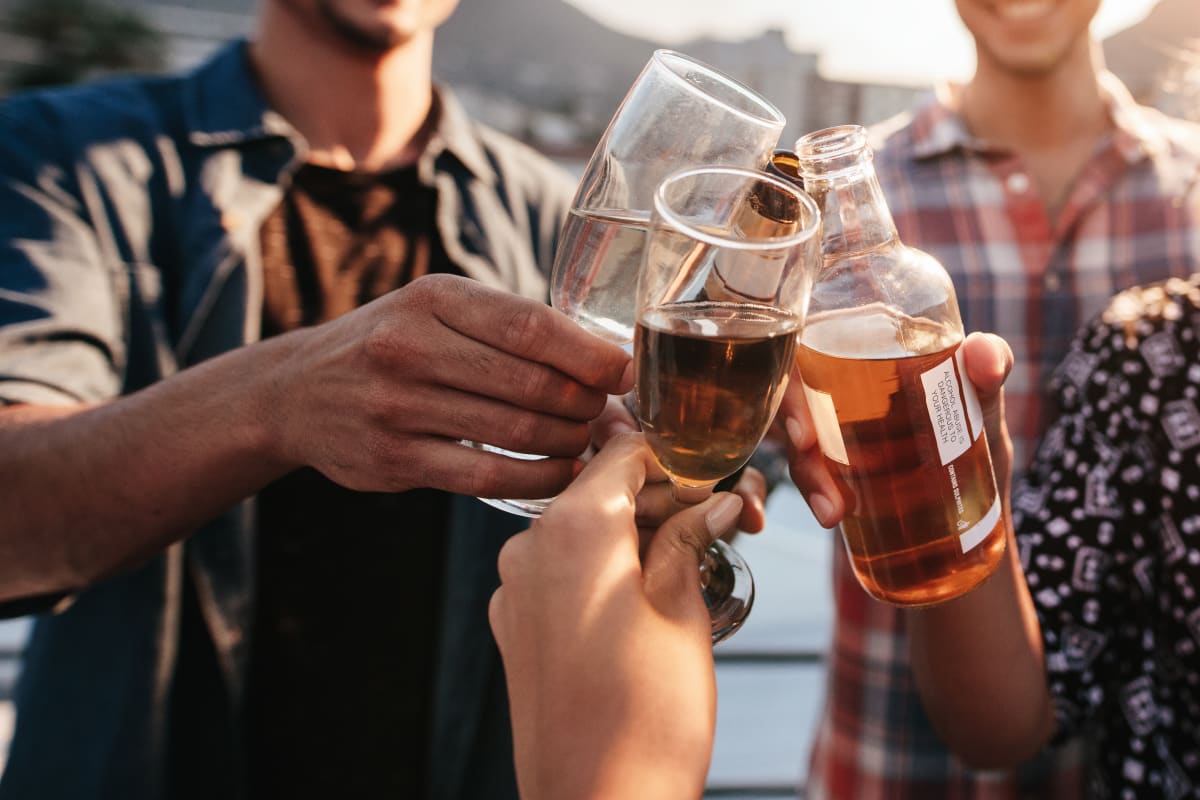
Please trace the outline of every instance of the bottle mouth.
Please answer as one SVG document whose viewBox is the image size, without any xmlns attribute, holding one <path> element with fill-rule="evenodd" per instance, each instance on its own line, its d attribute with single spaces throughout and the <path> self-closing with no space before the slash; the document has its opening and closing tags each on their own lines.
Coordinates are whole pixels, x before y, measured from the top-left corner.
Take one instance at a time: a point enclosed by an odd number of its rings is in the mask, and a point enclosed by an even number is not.
<svg viewBox="0 0 1200 800">
<path fill-rule="evenodd" d="M 768 167 L 768 171 L 774 171 L 793 181 L 802 182 L 802 177 L 800 169 L 800 159 L 794 151 L 783 149 L 775 149 L 772 154 Z"/>
<path fill-rule="evenodd" d="M 866 129 L 859 125 L 842 125 L 816 131 L 800 137 L 794 145 L 801 172 L 806 177 L 821 177 L 869 161 L 871 157 Z"/>
</svg>

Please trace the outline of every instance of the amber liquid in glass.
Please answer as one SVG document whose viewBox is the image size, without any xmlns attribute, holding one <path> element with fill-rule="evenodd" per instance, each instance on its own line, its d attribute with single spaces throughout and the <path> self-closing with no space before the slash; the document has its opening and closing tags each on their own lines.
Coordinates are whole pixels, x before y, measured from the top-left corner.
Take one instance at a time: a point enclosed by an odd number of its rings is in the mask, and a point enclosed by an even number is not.
<svg viewBox="0 0 1200 800">
<path fill-rule="evenodd" d="M 770 307 L 722 302 L 680 303 L 648 310 L 639 319 L 635 335 L 638 413 L 648 443 L 662 467 L 684 486 L 707 486 L 732 473 L 748 460 L 770 425 L 786 387 L 794 356 L 798 319 L 793 315 Z"/>
<path fill-rule="evenodd" d="M 1005 547 L 1005 530 L 986 439 L 967 410 L 970 406 L 961 386 L 965 378 L 954 355 L 962 341 L 957 333 L 927 328 L 883 314 L 864 318 L 834 315 L 809 321 L 797 352 L 797 363 L 818 429 L 825 425 L 821 448 L 846 502 L 847 512 L 841 526 L 853 568 L 864 589 L 880 600 L 902 606 L 929 605 L 959 596 L 982 582 L 996 568 Z M 879 353 L 881 341 L 890 338 L 893 352 L 877 358 L 861 358 L 844 352 L 849 342 Z M 943 464 L 942 446 L 957 433 L 960 454 Z M 827 349 L 843 351 L 831 356 Z"/>
</svg>

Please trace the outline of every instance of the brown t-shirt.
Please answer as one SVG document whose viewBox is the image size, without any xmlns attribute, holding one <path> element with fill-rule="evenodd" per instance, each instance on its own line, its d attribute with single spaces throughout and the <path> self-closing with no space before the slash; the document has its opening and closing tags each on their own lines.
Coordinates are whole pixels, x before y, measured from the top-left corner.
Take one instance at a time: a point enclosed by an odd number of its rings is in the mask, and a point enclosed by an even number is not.
<svg viewBox="0 0 1200 800">
<path fill-rule="evenodd" d="M 431 691 L 442 586 L 449 496 L 429 489 L 392 494 L 352 492 L 337 485 L 314 470 L 304 468 L 268 486 L 258 497 L 258 593 L 248 705 L 248 756 L 254 798 L 421 797 L 426 793 Z M 265 281 L 263 337 L 330 320 L 425 274 L 457 271 L 446 256 L 435 228 L 435 190 L 418 183 L 415 167 L 379 174 L 348 173 L 310 165 L 300 168 L 281 205 L 266 220 L 261 231 Z"/>
</svg>

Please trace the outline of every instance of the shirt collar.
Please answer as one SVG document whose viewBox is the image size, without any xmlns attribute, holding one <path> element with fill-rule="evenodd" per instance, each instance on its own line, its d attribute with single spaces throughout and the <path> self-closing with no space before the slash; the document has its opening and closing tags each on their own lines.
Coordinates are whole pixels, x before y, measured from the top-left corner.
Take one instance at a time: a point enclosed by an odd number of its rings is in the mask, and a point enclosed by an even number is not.
<svg viewBox="0 0 1200 800">
<path fill-rule="evenodd" d="M 970 133 L 957 109 L 956 96 L 962 87 L 951 83 L 943 83 L 936 88 L 932 96 L 915 111 L 911 127 L 913 156 L 917 159 L 934 158 L 958 149 L 982 153 L 998 151 L 998 147 Z M 1152 112 L 1137 103 L 1117 77 L 1110 72 L 1104 70 L 1099 77 L 1100 91 L 1114 124 L 1113 143 L 1126 161 L 1132 163 L 1146 156 L 1162 152 L 1168 146 L 1163 129 L 1152 118 Z"/>
<path fill-rule="evenodd" d="M 194 79 L 188 83 L 185 98 L 190 142 L 201 147 L 229 146 L 251 141 L 281 137 L 291 140 L 300 153 L 307 149 L 302 137 L 282 115 L 270 108 L 253 75 L 248 56 L 246 40 L 236 40 L 223 47 L 194 73 Z M 439 85 L 434 88 L 434 107 L 438 117 L 435 129 L 418 163 L 422 179 L 431 184 L 437 160 L 444 152 L 453 156 L 476 177 L 489 185 L 494 185 L 497 178 L 472 121 L 454 95 L 447 87 Z"/>
<path fill-rule="evenodd" d="M 208 61 L 200 66 L 186 85 L 184 100 L 190 142 L 199 147 L 225 146 L 269 138 L 284 137 L 299 142 L 301 138 L 292 126 L 278 113 L 270 109 L 252 73 L 245 40 L 237 40 L 224 46 Z"/>
<path fill-rule="evenodd" d="M 918 159 L 931 158 L 946 154 L 957 149 L 976 150 L 981 149 L 981 142 L 971 135 L 953 103 L 953 98 L 959 88 L 956 84 L 945 83 L 936 87 L 933 94 L 915 110 L 911 126 L 913 156 Z"/>
<path fill-rule="evenodd" d="M 418 162 L 423 180 L 433 168 L 434 162 L 444 153 L 451 155 L 476 177 L 490 186 L 497 182 L 496 173 L 483 147 L 474 122 L 470 118 L 452 91 L 443 85 L 434 85 L 434 109 L 438 116 L 433 135 Z"/>
</svg>

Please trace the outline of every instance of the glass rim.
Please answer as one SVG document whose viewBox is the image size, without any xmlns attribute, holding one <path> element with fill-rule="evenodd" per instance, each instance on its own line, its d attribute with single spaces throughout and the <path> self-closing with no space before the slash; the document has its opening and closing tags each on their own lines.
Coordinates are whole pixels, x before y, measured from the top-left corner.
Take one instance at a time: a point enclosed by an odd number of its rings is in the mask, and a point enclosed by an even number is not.
<svg viewBox="0 0 1200 800">
<path fill-rule="evenodd" d="M 826 181 L 873 160 L 867 129 L 859 124 L 844 124 L 806 133 L 797 139 L 793 149 L 803 178 Z"/>
<path fill-rule="evenodd" d="M 676 81 L 694 92 L 703 94 L 724 108 L 739 116 L 768 128 L 783 128 L 786 124 L 786 118 L 782 111 L 766 98 L 745 84 L 710 65 L 678 51 L 666 48 L 653 50 L 651 61 L 660 66 Z M 747 98 L 765 112 L 761 115 L 756 115 L 746 108 L 739 108 L 710 93 L 704 92 L 694 83 L 688 80 L 674 68 L 672 62 L 682 62 L 698 69 L 743 97 Z"/>
<path fill-rule="evenodd" d="M 671 227 L 697 241 L 716 246 L 747 251 L 783 249 L 794 246 L 812 238 L 818 234 L 821 220 L 820 211 L 811 196 L 790 181 L 759 170 L 730 166 L 695 166 L 673 172 L 660 182 L 654 193 L 654 211 L 658 217 Z M 700 175 L 711 175 L 715 174 L 729 175 L 769 184 L 794 197 L 806 211 L 808 218 L 805 224 L 796 232 L 782 236 L 743 238 L 716 234 L 700 228 L 684 219 L 670 207 L 665 194 L 669 185 Z"/>
</svg>

